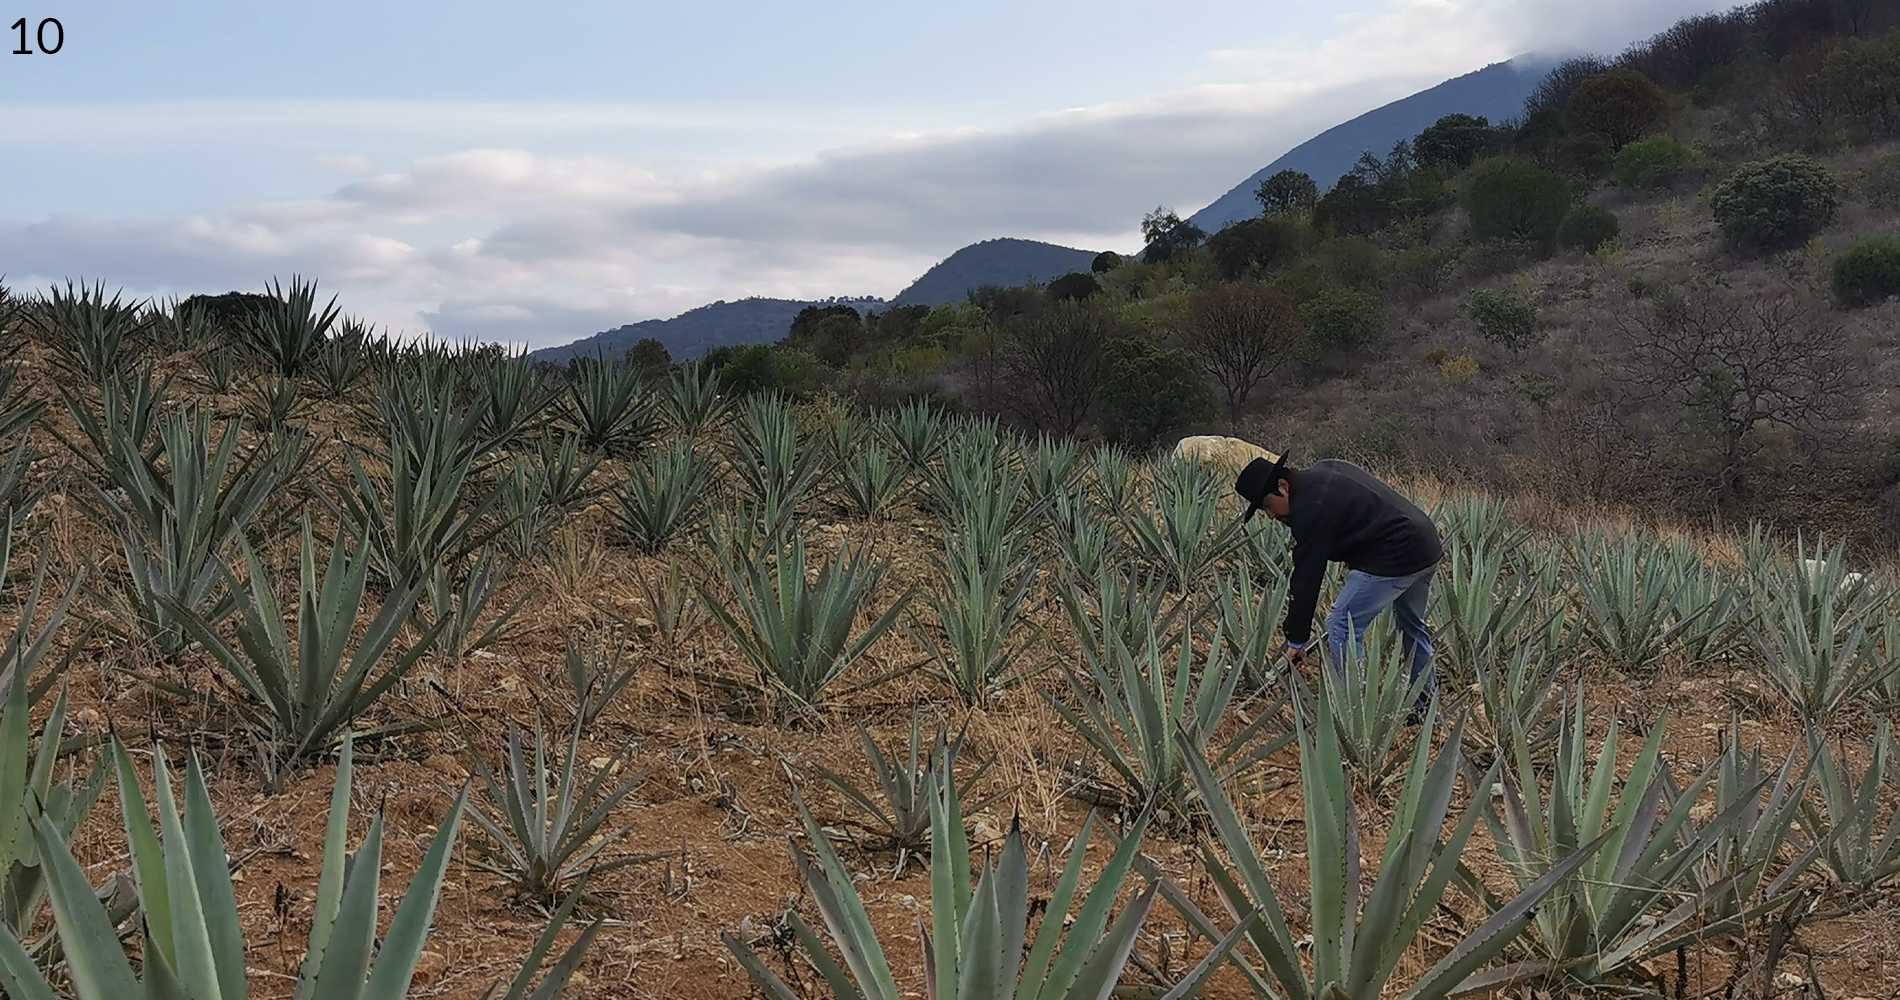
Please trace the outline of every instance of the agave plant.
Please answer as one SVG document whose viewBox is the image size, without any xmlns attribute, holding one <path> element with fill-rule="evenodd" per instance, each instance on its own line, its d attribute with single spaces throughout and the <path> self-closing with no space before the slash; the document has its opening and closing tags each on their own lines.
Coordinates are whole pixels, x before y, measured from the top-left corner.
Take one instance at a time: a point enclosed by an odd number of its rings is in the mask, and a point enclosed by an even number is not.
<svg viewBox="0 0 1900 1000">
<path fill-rule="evenodd" d="M 899 852 L 892 878 L 900 878 L 910 854 L 927 851 L 931 837 L 930 792 L 937 778 L 936 768 L 944 767 L 955 781 L 958 800 L 968 799 L 975 785 L 995 761 L 986 761 L 961 780 L 954 779 L 954 766 L 963 746 L 963 734 L 950 741 L 940 725 L 925 757 L 918 711 L 912 713 L 907 757 L 884 753 L 861 723 L 858 727 L 858 735 L 876 783 L 870 791 L 820 764 L 812 767 L 825 781 L 866 814 L 870 821 L 856 823 L 882 838 L 881 849 Z M 971 811 L 980 811 L 1002 797 L 1000 792 L 968 806 Z"/>
<path fill-rule="evenodd" d="M 208 415 L 201 409 L 159 419 L 157 460 L 137 459 L 113 462 L 113 491 L 92 483 L 96 517 L 116 531 L 129 572 L 114 601 L 117 619 L 128 625 L 127 637 L 148 642 L 159 656 L 173 661 L 189 648 L 189 639 L 167 608 L 167 602 L 187 607 L 211 622 L 224 620 L 236 598 L 223 587 L 222 562 L 260 521 L 276 521 L 263 515 L 281 486 L 299 472 L 307 458 L 303 431 L 291 431 L 269 437 L 240 453 L 241 421 L 226 421 L 214 439 Z"/>
<path fill-rule="evenodd" d="M 1869 765 L 1857 775 L 1845 750 L 1838 755 L 1821 738 L 1812 740 L 1817 766 L 1820 808 L 1804 801 L 1800 823 L 1813 841 L 1824 846 L 1823 858 L 1832 876 L 1843 885 L 1862 893 L 1889 885 L 1900 873 L 1900 806 L 1887 805 L 1900 789 L 1900 778 L 1895 771 L 1895 743 L 1890 724 L 1882 720 L 1868 741 Z"/>
<path fill-rule="evenodd" d="M 1108 445 L 1096 449 L 1093 453 L 1090 471 L 1090 478 L 1108 516 L 1119 519 L 1133 506 L 1137 482 L 1132 458 L 1126 450 L 1118 446 Z"/>
<path fill-rule="evenodd" d="M 1673 537 L 1661 546 L 1655 557 L 1674 563 L 1683 585 L 1678 597 L 1677 617 L 1697 616 L 1682 635 L 1681 648 L 1692 663 L 1707 663 L 1728 657 L 1734 653 L 1741 637 L 1737 613 L 1741 606 L 1742 591 L 1721 573 L 1705 562 L 1689 541 Z"/>
<path fill-rule="evenodd" d="M 639 550 L 652 556 L 662 552 L 671 541 L 695 526 L 702 518 L 712 480 L 711 467 L 695 451 L 690 441 L 682 440 L 665 450 L 654 450 L 635 464 L 625 485 L 610 491 L 615 504 L 611 508 L 625 535 Z"/>
<path fill-rule="evenodd" d="M 491 615 L 487 615 L 511 570 L 494 547 L 486 547 L 454 564 L 438 564 L 429 574 L 424 585 L 423 615 L 419 623 L 426 630 L 441 625 L 433 652 L 448 663 L 458 663 L 471 654 L 509 637 L 514 632 L 520 611 L 536 593 L 536 587 L 525 588 L 513 602 Z"/>
<path fill-rule="evenodd" d="M 54 637 L 64 623 L 83 582 L 83 574 L 77 575 L 61 598 L 53 607 L 43 625 L 35 625 L 51 564 L 51 539 L 43 535 L 32 577 L 21 600 L 1 606 L 15 623 L 0 650 L 0 685 L 13 685 L 17 680 L 26 684 L 30 693 L 29 705 L 37 704 L 65 672 L 63 666 L 42 677 L 38 676 Z M 10 569 L 14 535 L 14 522 L 9 518 L 0 530 L 0 592 L 4 592 Z M 67 661 L 86 643 L 82 641 L 69 647 Z M 8 761 L 23 760 L 15 756 Z"/>
<path fill-rule="evenodd" d="M 1882 656 L 1873 630 L 1887 597 L 1866 598 L 1866 583 L 1850 583 L 1837 547 L 1810 561 L 1804 546 L 1799 552 L 1800 562 L 1757 577 L 1758 623 L 1751 623 L 1749 636 L 1761 654 L 1765 675 L 1808 724 L 1823 724 L 1850 702 L 1875 692 L 1900 666 L 1900 661 Z"/>
<path fill-rule="evenodd" d="M 498 778 L 478 756 L 473 763 L 493 811 L 477 810 L 472 814 L 485 836 L 475 841 L 475 865 L 508 880 L 514 891 L 527 900 L 550 906 L 586 873 L 600 874 L 655 860 L 665 855 L 623 853 L 605 857 L 606 852 L 633 832 L 631 825 L 605 830 L 609 817 L 646 776 L 643 770 L 611 786 L 633 744 L 628 743 L 601 762 L 581 764 L 579 742 L 582 727 L 577 723 L 568 739 L 564 756 L 550 770 L 548 747 L 537 720 L 532 760 L 524 754 L 519 731 L 510 724 L 506 750 L 505 774 Z"/>
<path fill-rule="evenodd" d="M 1123 624 L 1113 601 L 1105 601 L 1102 617 L 1092 622 L 1084 604 L 1071 589 L 1064 596 L 1088 675 L 1064 668 L 1073 706 L 1043 695 L 1114 773 L 1117 784 L 1084 786 L 1083 794 L 1128 806 L 1151 801 L 1178 822 L 1194 804 L 1194 791 L 1188 775 L 1188 758 L 1214 754 L 1210 763 L 1225 777 L 1240 773 L 1292 741 L 1284 731 L 1280 704 L 1259 712 L 1235 734 L 1217 744 L 1215 734 L 1232 709 L 1245 718 L 1247 699 L 1236 702 L 1236 692 L 1245 670 L 1228 658 L 1218 624 L 1197 664 L 1192 621 L 1171 632 L 1157 629 L 1152 619 Z M 1129 642 L 1129 625 L 1142 637 L 1140 643 Z"/>
<path fill-rule="evenodd" d="M 200 346 L 193 354 L 206 386 L 215 394 L 224 395 L 232 391 L 239 372 L 237 351 L 223 341 L 214 341 Z"/>
<path fill-rule="evenodd" d="M 704 624 L 709 616 L 699 591 L 689 577 L 700 574 L 697 564 L 690 572 L 679 559 L 668 559 L 659 574 L 642 574 L 637 581 L 651 626 L 662 641 L 675 652 Z"/>
<path fill-rule="evenodd" d="M 1265 971 L 1235 952 L 1235 963 L 1256 996 L 1278 1000 L 1376 1000 L 1387 993 L 1398 967 L 1443 899 L 1478 820 L 1476 807 L 1468 806 L 1448 831 L 1464 726 L 1455 723 L 1435 756 L 1428 737 L 1437 724 L 1436 708 L 1429 711 L 1406 773 L 1370 892 L 1362 886 L 1363 847 L 1353 773 L 1345 764 L 1331 710 L 1321 701 L 1313 723 L 1296 699 L 1308 862 L 1310 875 L 1311 971 L 1307 969 L 1265 862 L 1215 772 L 1196 754 L 1187 754 L 1190 774 L 1207 808 L 1226 862 L 1209 846 L 1202 847 L 1202 863 L 1231 913 L 1257 914 L 1259 919 L 1241 924 Z M 1518 937 L 1552 892 L 1602 848 L 1606 837 L 1589 839 L 1530 883 L 1398 994 L 1404 1000 L 1435 1000 L 1503 987 L 1533 974 L 1519 967 L 1484 968 Z M 1197 932 L 1218 939 L 1221 929 L 1171 882 L 1167 896 Z M 1490 774 L 1476 788 L 1488 787 Z"/>
<path fill-rule="evenodd" d="M 44 401 L 30 399 L 26 386 L 19 379 L 19 365 L 17 361 L 0 361 L 0 441 L 5 439 L 34 423 L 45 409 Z"/>
<path fill-rule="evenodd" d="M 492 490 L 473 496 L 481 449 L 475 433 L 480 411 L 456 407 L 453 389 L 411 388 L 409 383 L 395 382 L 382 403 L 390 443 L 387 454 L 370 457 L 346 443 L 350 478 L 337 489 L 330 507 L 355 536 L 369 544 L 380 581 L 394 588 L 427 575 L 433 567 L 458 561 L 484 546 L 507 525 L 488 517 L 500 500 L 500 492 Z M 370 470 L 376 459 L 387 460 L 389 471 L 387 481 Z"/>
<path fill-rule="evenodd" d="M 237 332 L 242 343 L 267 369 L 286 379 L 300 378 L 316 364 L 319 350 L 341 315 L 334 296 L 320 308 L 317 304 L 316 282 L 307 283 L 293 275 L 289 289 L 284 289 L 275 279 L 259 306 L 245 314 Z"/>
<path fill-rule="evenodd" d="M 773 697 L 784 711 L 805 712 L 825 702 L 834 684 L 895 622 L 912 597 L 909 591 L 900 596 L 866 629 L 854 634 L 857 617 L 882 587 L 889 565 L 872 562 L 866 547 L 843 553 L 819 571 L 815 580 L 808 578 L 803 538 L 794 536 L 789 548 L 780 546 L 769 559 L 743 560 L 722 552 L 722 562 L 738 606 L 735 613 L 702 587 L 701 598 L 756 670 L 756 688 Z"/>
<path fill-rule="evenodd" d="M 1483 722 L 1496 749 L 1513 746 L 1515 740 L 1522 740 L 1534 748 L 1542 747 L 1557 735 L 1563 702 L 1560 680 L 1562 660 L 1548 652 L 1535 636 L 1526 636 L 1504 654 L 1502 664 L 1494 660 L 1474 662 L 1474 687 Z"/>
<path fill-rule="evenodd" d="M 1542 605 L 1537 600 L 1536 583 L 1514 563 L 1515 546 L 1448 543 L 1431 589 L 1434 661 L 1444 675 L 1459 682 L 1476 676 L 1478 672 L 1505 659 L 1520 642 L 1522 634 L 1537 623 Z"/>
<path fill-rule="evenodd" d="M 584 641 L 571 634 L 565 641 L 565 672 L 574 701 L 577 730 L 590 729 L 606 709 L 637 677 L 639 661 L 626 659 L 623 643 L 613 636 L 596 636 Z"/>
<path fill-rule="evenodd" d="M 886 433 L 910 468 L 918 470 L 927 470 L 941 453 L 951 436 L 950 420 L 943 411 L 922 400 L 913 400 L 903 404 L 886 424 Z"/>
<path fill-rule="evenodd" d="M 64 290 L 54 286 L 34 314 L 42 340 L 53 349 L 52 362 L 63 372 L 86 383 L 101 384 L 110 377 L 124 372 L 137 362 L 144 346 L 150 317 L 141 301 L 124 301 L 116 291 L 108 300 L 103 285 L 77 286 L 68 281 Z"/>
<path fill-rule="evenodd" d="M 1714 848 L 1689 870 L 1690 881 L 1699 891 L 1723 887 L 1709 898 L 1703 920 L 1731 920 L 1747 913 L 1766 914 L 1797 895 L 1796 883 L 1831 844 L 1827 837 L 1802 846 L 1791 834 L 1814 776 L 1817 758 L 1811 755 L 1806 765 L 1799 765 L 1799 752 L 1791 752 L 1770 780 L 1764 777 L 1759 746 L 1744 757 L 1735 727 L 1719 758 L 1714 800 L 1715 815 L 1727 814 L 1738 802 L 1743 805 L 1734 823 L 1718 835 Z M 1692 846 L 1702 833 L 1694 814 L 1678 835 L 1682 846 Z M 1680 798 L 1679 790 L 1665 785 L 1665 796 Z M 1796 854 L 1783 865 L 1783 857 L 1792 847 Z M 1665 770 L 1662 777 L 1673 785 L 1673 777 Z"/>
<path fill-rule="evenodd" d="M 1291 541 L 1290 532 L 1270 526 L 1250 530 L 1243 526 L 1244 540 L 1240 549 L 1243 561 L 1247 569 L 1257 576 L 1279 579 L 1291 579 Z"/>
<path fill-rule="evenodd" d="M 1696 628 L 1708 609 L 1688 609 L 1685 600 L 1688 583 L 1680 567 L 1654 555 L 1654 546 L 1630 533 L 1611 537 L 1594 532 L 1580 537 L 1574 545 L 1578 617 L 1574 625 L 1582 642 L 1595 650 L 1612 667 L 1628 673 L 1655 669 L 1665 655 L 1678 648 L 1691 629 Z"/>
<path fill-rule="evenodd" d="M 1755 908 L 1723 920 L 1696 920 L 1739 886 L 1745 871 L 1696 886 L 1694 869 L 1732 832 L 1745 811 L 1758 807 L 1759 783 L 1736 789 L 1732 804 L 1685 837 L 1694 806 L 1720 771 L 1715 763 L 1678 792 L 1660 752 L 1668 718 L 1658 718 L 1618 794 L 1616 789 L 1621 728 L 1614 719 L 1592 767 L 1587 753 L 1584 709 L 1580 697 L 1558 736 L 1548 802 L 1540 794 L 1530 746 L 1520 740 L 1513 749 L 1514 767 L 1504 773 L 1500 797 L 1486 797 L 1486 815 L 1500 858 L 1521 887 L 1538 884 L 1576 859 L 1577 845 L 1600 842 L 1604 847 L 1537 907 L 1531 941 L 1539 957 L 1524 968 L 1586 984 L 1602 983 L 1635 971 L 1642 962 L 1713 935 L 1726 934 L 1759 914 Z"/>
<path fill-rule="evenodd" d="M 1185 594 L 1199 589 L 1209 573 L 1239 545 L 1244 534 L 1241 521 L 1223 516 L 1216 504 L 1225 491 L 1212 469 L 1201 463 L 1177 460 L 1164 463 L 1154 470 L 1152 507 L 1130 511 L 1123 519 L 1132 550 L 1141 558 L 1165 572 L 1176 591 Z"/>
<path fill-rule="evenodd" d="M 47 891 L 46 870 L 33 843 L 32 831 L 44 816 L 65 839 L 85 820 L 103 788 L 105 769 L 98 763 L 78 786 L 69 779 L 56 784 L 54 779 L 67 713 L 67 695 L 63 687 L 36 740 L 30 729 L 31 704 L 25 673 L 13 672 L 4 709 L 0 717 L 0 890 L 0 923 L 18 938 L 32 937 Z M 50 937 L 41 937 L 28 950 L 43 953 L 51 943 Z"/>
<path fill-rule="evenodd" d="M 305 402 L 299 380 L 266 374 L 250 380 L 246 392 L 248 412 L 263 429 L 273 431 L 283 429 L 302 411 Z"/>
<path fill-rule="evenodd" d="M 0 460 L 0 521 L 24 522 L 45 492 L 44 485 L 36 486 L 30 480 L 31 468 L 40 456 L 30 448 L 30 435 L 22 434 Z M 0 442 L 4 442 L 4 435 L 0 435 Z"/>
<path fill-rule="evenodd" d="M 1067 576 L 1073 580 L 1093 580 L 1120 551 L 1121 533 L 1116 530 L 1118 522 L 1100 516 L 1082 496 L 1057 493 L 1046 509 L 1053 545 Z"/>
<path fill-rule="evenodd" d="M 1217 574 L 1215 604 L 1229 656 L 1241 666 L 1253 688 L 1263 690 L 1271 686 L 1279 672 L 1274 665 L 1274 650 L 1278 643 L 1283 614 L 1290 588 L 1290 580 L 1284 576 L 1277 577 L 1269 587 L 1258 584 L 1250 573 L 1241 572 L 1232 574 Z"/>
<path fill-rule="evenodd" d="M 1156 896 L 1152 886 L 1129 901 L 1111 924 L 1111 910 L 1120 895 L 1149 816 L 1142 813 L 1072 914 L 1081 883 L 1083 860 L 1096 823 L 1092 815 L 1079 834 L 1034 932 L 1030 935 L 1029 855 L 1019 823 L 1013 823 L 992 865 L 987 859 L 972 887 L 972 853 L 964 827 L 964 811 L 947 766 L 933 772 L 929 795 L 931 833 L 931 926 L 921 934 L 924 989 L 926 997 L 988 997 L 1021 1000 L 1109 1000 Z M 853 878 L 800 797 L 798 803 L 813 857 L 794 848 L 794 859 L 838 952 L 835 957 L 815 929 L 793 910 L 785 915 L 800 950 L 838 1000 L 899 1000 L 907 995 L 897 987 L 897 974 L 872 925 Z M 795 989 L 769 968 L 746 940 L 726 930 L 721 938 L 760 990 L 773 1000 L 797 1000 L 816 991 Z M 1158 1000 L 1179 1000 L 1196 995 L 1250 921 L 1245 921 L 1185 977 Z"/>
<path fill-rule="evenodd" d="M 246 542 L 240 542 L 249 572 L 242 578 L 225 566 L 226 583 L 239 595 L 235 648 L 217 633 L 217 623 L 162 594 L 158 599 L 194 639 L 204 646 L 239 689 L 228 705 L 249 727 L 258 767 L 269 793 L 281 792 L 288 777 L 328 751 L 345 732 L 420 661 L 449 623 L 438 620 L 409 649 L 385 663 L 416 606 L 420 586 L 411 582 L 390 590 L 351 653 L 351 635 L 365 607 L 371 553 L 367 539 L 351 551 L 339 530 L 320 580 L 310 524 L 306 517 L 302 530 L 300 594 L 295 623 L 296 645 L 293 649 L 275 590 L 274 573 Z M 400 731 L 414 724 L 397 724 L 374 732 Z"/>
<path fill-rule="evenodd" d="M 164 308 L 155 303 L 148 303 L 149 312 L 145 322 L 147 334 L 154 348 L 162 354 L 172 354 L 191 350 L 211 339 L 215 335 L 209 310 L 203 304 L 182 302 L 174 299 Z"/>
<path fill-rule="evenodd" d="M 732 438 L 731 468 L 743 490 L 744 502 L 762 525 L 767 542 L 776 542 L 790 529 L 799 506 L 812 497 L 825 473 L 825 452 L 819 442 L 802 437 L 790 403 L 774 394 L 759 394 L 747 399 Z"/>
<path fill-rule="evenodd" d="M 1027 474 L 1022 464 L 1009 452 L 993 422 L 984 422 L 965 429 L 943 449 L 939 473 L 932 481 L 932 503 L 951 531 L 972 537 L 981 553 L 1001 555 L 1027 536 L 1042 509 L 1031 499 Z"/>
<path fill-rule="evenodd" d="M 493 364 L 482 366 L 476 379 L 476 405 L 480 415 L 478 431 L 481 438 L 496 447 L 512 447 L 523 435 L 540 426 L 546 412 L 561 395 L 563 388 L 539 377 L 527 355 L 512 356 Z"/>
<path fill-rule="evenodd" d="M 136 996 L 196 1000 L 247 997 L 250 989 L 243 929 L 227 867 L 229 858 L 196 754 L 189 756 L 182 807 L 175 796 L 162 752 L 154 755 L 158 823 L 155 828 L 128 754 L 116 741 L 113 746 L 130 851 L 143 909 L 140 980 L 123 948 L 113 920 L 93 890 L 57 825 L 43 817 L 31 830 L 45 868 L 47 889 L 76 1000 L 119 1000 Z M 297 1000 L 398 1000 L 407 994 L 427 940 L 464 804 L 464 791 L 441 824 L 383 935 L 377 936 L 384 817 L 378 812 L 346 867 L 346 844 L 351 788 L 351 746 L 346 738 L 333 789 L 311 930 L 294 988 Z M 55 1000 L 58 996 L 11 929 L 0 928 L 0 986 L 20 1000 Z M 599 929 L 596 923 L 565 952 L 532 995 L 535 1000 L 550 1000 L 560 993 Z M 557 925 L 537 941 L 506 994 L 512 1000 L 523 998 L 553 945 Z"/>
<path fill-rule="evenodd" d="M 602 358 L 579 358 L 572 364 L 575 377 L 561 403 L 563 414 L 579 434 L 581 444 L 590 450 L 610 455 L 629 456 L 639 454 L 658 432 L 656 414 L 657 398 L 646 390 L 643 371 L 633 366 L 620 366 Z"/>
<path fill-rule="evenodd" d="M 671 377 L 669 394 L 666 401 L 669 414 L 675 429 L 685 436 L 697 436 L 717 424 L 725 415 L 730 398 L 723 393 L 717 369 L 701 361 L 680 367 Z"/>
<path fill-rule="evenodd" d="M 1348 761 L 1359 770 L 1372 790 L 1381 790 L 1393 770 L 1399 737 L 1426 691 L 1429 674 L 1424 672 L 1412 677 L 1412 657 L 1387 621 L 1381 618 L 1362 632 L 1350 623 L 1344 664 L 1335 659 L 1331 643 L 1321 642 L 1321 700 L 1335 720 L 1342 749 Z"/>
<path fill-rule="evenodd" d="M 311 367 L 313 379 L 325 397 L 332 399 L 343 399 L 363 380 L 368 368 L 368 353 L 366 347 L 371 335 L 370 329 L 359 320 L 345 319 L 336 325 L 335 329 L 318 347 Z"/>
<path fill-rule="evenodd" d="M 1035 447 L 1025 463 L 1031 497 L 1040 502 L 1050 501 L 1063 496 L 1073 496 L 1085 468 L 1079 460 L 1079 450 L 1074 438 L 1055 439 L 1046 434 L 1038 435 Z"/>
<path fill-rule="evenodd" d="M 838 471 L 838 496 L 850 516 L 864 520 L 875 520 L 887 514 L 901 498 L 906 479 L 906 469 L 901 462 L 893 460 L 885 449 L 875 441 L 865 441 L 847 454 L 834 457 Z"/>
<path fill-rule="evenodd" d="M 944 632 L 946 640 L 940 644 L 923 627 L 915 625 L 908 631 L 931 657 L 933 675 L 957 693 L 969 706 L 986 704 L 993 694 L 1032 676 L 1039 668 L 1021 663 L 1035 638 L 1015 635 L 1024 617 L 1026 600 L 1039 572 L 1027 557 L 1025 540 L 1016 535 L 1004 540 L 1004 552 L 985 552 L 975 533 L 945 531 L 945 554 L 938 567 L 945 587 L 942 592 L 927 590 L 924 594 Z"/>
</svg>

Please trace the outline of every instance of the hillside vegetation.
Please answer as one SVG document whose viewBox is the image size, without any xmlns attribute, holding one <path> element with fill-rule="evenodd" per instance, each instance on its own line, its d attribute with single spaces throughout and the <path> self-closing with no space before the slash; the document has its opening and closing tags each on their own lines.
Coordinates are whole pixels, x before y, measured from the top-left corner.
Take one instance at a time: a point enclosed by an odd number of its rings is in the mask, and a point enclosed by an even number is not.
<svg viewBox="0 0 1900 1000">
<path fill-rule="evenodd" d="M 1884 222 L 1900 205 L 1881 98 L 1900 40 L 1865 7 L 1781 0 L 1680 26 L 1617 61 L 1559 67 L 1518 124 L 1443 120 L 1321 195 L 1310 177 L 1267 184 L 1262 216 L 1202 239 L 1159 211 L 1142 261 L 1098 256 L 1086 271 L 936 307 L 802 306 L 781 344 L 722 349 L 680 366 L 657 339 L 559 368 L 490 347 L 387 343 L 298 278 L 254 296 L 132 303 L 97 286 L 0 293 L 0 991 L 20 1000 L 279 1000 L 991 997 L 1342 1000 L 1632 996 L 1801 1000 L 1886 996 L 1900 952 L 1900 578 L 1875 539 L 1894 319 Z M 1158 443 L 1196 426 L 1234 427 L 1301 460 L 1334 450 L 1363 458 L 1429 509 L 1445 545 L 1430 599 L 1439 694 L 1417 721 L 1405 652 L 1383 619 L 1366 632 L 1364 658 L 1294 668 L 1281 651 L 1290 539 L 1270 518 L 1241 523 L 1231 468 L 1159 457 Z M 1742 515 L 1825 528 L 1825 540 Z"/>
</svg>

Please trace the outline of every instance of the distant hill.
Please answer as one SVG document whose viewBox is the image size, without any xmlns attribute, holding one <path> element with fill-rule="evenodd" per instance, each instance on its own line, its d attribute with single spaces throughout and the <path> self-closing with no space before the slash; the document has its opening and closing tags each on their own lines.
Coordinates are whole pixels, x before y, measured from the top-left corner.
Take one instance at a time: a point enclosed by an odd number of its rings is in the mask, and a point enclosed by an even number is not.
<svg viewBox="0 0 1900 1000">
<path fill-rule="evenodd" d="M 1031 280 L 1045 282 L 1073 271 L 1088 271 L 1096 255 L 1095 251 L 1080 250 L 1037 241 L 1011 238 L 998 238 L 963 247 L 927 271 L 892 300 L 892 305 L 935 305 L 962 301 L 969 292 L 984 285 L 1019 286 Z"/>
<path fill-rule="evenodd" d="M 845 298 L 816 302 L 763 298 L 750 298 L 731 302 L 721 301 L 696 308 L 669 319 L 651 319 L 619 327 L 564 345 L 532 351 L 533 360 L 564 364 L 577 356 L 591 356 L 599 352 L 617 358 L 635 343 L 649 337 L 662 342 L 675 360 L 694 360 L 714 347 L 776 342 L 785 336 L 795 315 L 806 306 L 817 304 L 845 304 L 862 311 L 883 309 L 889 304 L 878 298 Z"/>
<path fill-rule="evenodd" d="M 1461 113 L 1485 117 L 1494 123 L 1518 117 L 1529 94 L 1552 66 L 1548 61 L 1522 58 L 1486 67 L 1383 106 L 1334 127 L 1288 151 L 1189 219 L 1209 234 L 1233 222 L 1258 216 L 1262 209 L 1253 194 L 1262 180 L 1287 168 L 1307 173 L 1325 190 L 1350 169 L 1363 152 L 1370 151 L 1383 158 L 1400 139 L 1408 140 L 1446 114 Z"/>
</svg>

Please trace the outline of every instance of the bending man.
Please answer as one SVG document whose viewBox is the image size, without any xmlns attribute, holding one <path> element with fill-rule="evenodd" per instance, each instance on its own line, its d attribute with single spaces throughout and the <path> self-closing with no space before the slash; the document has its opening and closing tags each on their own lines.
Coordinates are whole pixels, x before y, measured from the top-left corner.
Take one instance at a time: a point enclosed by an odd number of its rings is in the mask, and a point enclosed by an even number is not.
<svg viewBox="0 0 1900 1000">
<path fill-rule="evenodd" d="M 1413 713 L 1415 720 L 1434 695 L 1436 680 L 1432 665 L 1432 640 L 1428 623 L 1429 587 L 1442 553 L 1439 535 L 1429 516 L 1382 481 L 1352 463 L 1335 459 L 1320 460 L 1304 469 L 1293 469 L 1281 458 L 1255 458 L 1238 474 L 1234 489 L 1249 504 L 1245 519 L 1261 509 L 1291 529 L 1293 566 L 1288 608 L 1283 627 L 1294 666 L 1304 665 L 1319 588 L 1329 562 L 1342 562 L 1350 569 L 1342 590 L 1328 616 L 1326 626 L 1335 664 L 1344 663 L 1348 640 L 1367 631 L 1373 618 L 1390 606 L 1410 663 L 1412 680 L 1425 679 Z"/>
</svg>

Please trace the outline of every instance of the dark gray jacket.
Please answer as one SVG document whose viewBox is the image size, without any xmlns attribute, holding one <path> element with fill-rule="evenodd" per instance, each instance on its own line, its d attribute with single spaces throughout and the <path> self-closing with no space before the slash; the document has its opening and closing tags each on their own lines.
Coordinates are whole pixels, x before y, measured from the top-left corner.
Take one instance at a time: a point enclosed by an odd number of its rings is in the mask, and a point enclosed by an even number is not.
<svg viewBox="0 0 1900 1000">
<path fill-rule="evenodd" d="M 1289 643 L 1304 644 L 1309 640 L 1319 590 L 1328 562 L 1343 562 L 1350 568 L 1375 576 L 1407 576 L 1437 565 L 1443 552 L 1436 526 L 1425 512 L 1362 468 L 1343 460 L 1327 458 L 1297 472 L 1292 481 L 1289 516 L 1293 544 L 1293 570 L 1284 632 Z"/>
</svg>

